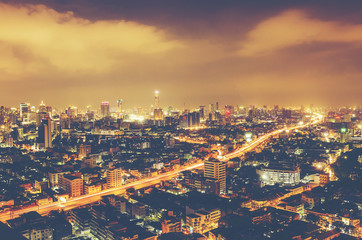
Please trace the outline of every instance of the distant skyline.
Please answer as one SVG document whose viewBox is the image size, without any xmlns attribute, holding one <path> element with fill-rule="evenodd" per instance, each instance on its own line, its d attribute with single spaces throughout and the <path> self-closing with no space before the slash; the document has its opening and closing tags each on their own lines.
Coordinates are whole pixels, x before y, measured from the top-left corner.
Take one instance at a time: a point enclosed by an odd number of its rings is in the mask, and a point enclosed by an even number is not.
<svg viewBox="0 0 362 240">
<path fill-rule="evenodd" d="M 234 0 L 216 1 L 212 0 L 198 1 L 155 0 L 111 1 L 82 0 L 78 1 L 61 0 L 39 1 L 16 1 L 0 1 L 0 105 L 17 106 L 24 101 L 37 106 L 43 100 L 46 104 L 58 107 L 75 105 L 83 108 L 89 104 L 96 110 L 102 101 L 109 101 L 113 107 L 118 99 L 123 99 L 125 108 L 132 108 L 136 106 L 151 106 L 154 102 L 154 90 L 160 90 L 160 106 L 193 107 L 215 103 L 238 105 L 308 105 L 312 103 L 327 105 L 362 105 L 362 1 L 340 1 L 335 0 L 308 1 L 238 1 Z"/>
</svg>

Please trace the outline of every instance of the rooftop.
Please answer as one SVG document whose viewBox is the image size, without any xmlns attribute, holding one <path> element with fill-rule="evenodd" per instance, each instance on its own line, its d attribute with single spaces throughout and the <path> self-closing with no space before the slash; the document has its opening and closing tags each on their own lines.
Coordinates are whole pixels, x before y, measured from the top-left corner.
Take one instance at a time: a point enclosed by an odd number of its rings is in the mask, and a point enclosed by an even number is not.
<svg viewBox="0 0 362 240">
<path fill-rule="evenodd" d="M 73 180 L 77 179 L 81 179 L 81 178 L 71 175 L 63 175 L 64 178 L 68 178 L 67 179 L 72 181 Z"/>
</svg>

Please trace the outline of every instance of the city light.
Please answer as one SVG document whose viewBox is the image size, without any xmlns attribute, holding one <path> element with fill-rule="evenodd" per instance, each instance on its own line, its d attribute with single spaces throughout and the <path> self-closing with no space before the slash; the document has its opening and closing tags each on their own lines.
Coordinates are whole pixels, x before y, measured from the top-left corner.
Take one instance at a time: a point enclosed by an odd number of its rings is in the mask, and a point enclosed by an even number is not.
<svg viewBox="0 0 362 240">
<path fill-rule="evenodd" d="M 140 115 L 139 115 L 132 114 L 128 115 L 129 119 L 125 121 L 135 122 L 133 121 L 143 122 L 145 119 L 145 117 Z"/>
<path fill-rule="evenodd" d="M 156 5 L 150 1 L 29 1 L 0 1 L 0 239 L 90 239 L 94 240 L 121 239 L 157 240 L 178 239 L 222 240 L 241 239 L 362 239 L 361 208 L 362 150 L 361 48 L 362 38 L 362 1 L 341 2 L 335 1 L 230 1 L 157 1 Z"/>
</svg>

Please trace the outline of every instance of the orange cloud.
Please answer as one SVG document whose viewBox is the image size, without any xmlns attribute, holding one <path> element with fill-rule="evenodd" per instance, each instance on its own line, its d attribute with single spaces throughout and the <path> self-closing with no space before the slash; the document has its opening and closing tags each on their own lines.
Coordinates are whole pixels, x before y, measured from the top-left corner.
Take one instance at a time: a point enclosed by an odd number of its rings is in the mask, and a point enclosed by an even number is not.
<svg viewBox="0 0 362 240">
<path fill-rule="evenodd" d="M 91 21 L 76 16 L 71 12 L 61 13 L 42 5 L 9 5 L 0 3 L 0 83 L 2 91 L 0 95 L 0 104 L 16 106 L 21 102 L 38 103 L 42 100 L 54 106 L 65 106 L 69 104 L 99 106 L 100 101 L 107 100 L 114 103 L 119 98 L 123 98 L 126 107 L 152 105 L 154 89 L 161 91 L 161 105 L 206 104 L 217 100 L 226 104 L 259 103 L 297 103 L 322 99 L 335 102 L 358 102 L 361 90 L 360 80 L 362 74 L 359 66 L 362 48 L 355 44 L 362 41 L 362 25 L 320 20 L 311 17 L 302 11 L 290 10 L 272 18 L 263 20 L 241 40 L 236 34 L 225 34 L 213 25 L 205 25 L 203 33 L 196 36 L 173 32 L 171 21 L 167 32 L 158 27 L 132 21 L 116 20 Z M 237 30 L 239 26 L 234 21 L 224 27 Z M 288 51 L 277 51 L 288 47 Z"/>
<path fill-rule="evenodd" d="M 239 53 L 243 56 L 250 56 L 265 55 L 278 50 L 293 46 L 317 42 L 362 43 L 362 24 L 343 24 L 339 22 L 331 21 L 324 21 L 312 18 L 302 10 L 288 10 L 274 17 L 268 19 L 260 23 L 251 31 L 247 35 L 246 40 L 242 42 L 241 49 Z"/>
<path fill-rule="evenodd" d="M 29 73 L 44 71 L 49 68 L 54 68 L 60 71 L 103 71 L 115 66 L 122 67 L 130 54 L 142 56 L 157 55 L 182 46 L 180 42 L 167 37 L 165 32 L 155 27 L 128 21 L 91 21 L 74 16 L 73 12 L 60 13 L 42 5 L 28 5 L 14 6 L 0 3 L 0 52 L 0 69 L 3 73 L 3 79 Z"/>
</svg>

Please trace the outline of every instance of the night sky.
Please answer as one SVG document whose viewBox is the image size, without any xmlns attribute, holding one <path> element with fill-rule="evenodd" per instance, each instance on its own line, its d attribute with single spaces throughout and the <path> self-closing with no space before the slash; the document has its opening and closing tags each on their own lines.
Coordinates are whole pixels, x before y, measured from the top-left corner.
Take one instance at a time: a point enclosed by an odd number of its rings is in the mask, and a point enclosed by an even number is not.
<svg viewBox="0 0 362 240">
<path fill-rule="evenodd" d="M 222 104 L 243 105 L 256 104 L 307 105 L 311 103 L 329 105 L 362 105 L 362 1 L 342 1 L 338 0 L 314 1 L 298 1 L 258 0 L 250 1 L 176 0 L 78 1 L 0 1 L 0 105 L 16 106 L 23 101 L 37 106 L 41 100 L 50 105 L 64 107 L 72 104 L 81 107 L 91 105 L 97 108 L 101 101 L 108 100 L 114 105 L 117 99 L 123 99 L 126 108 L 151 105 L 153 101 L 153 91 L 160 90 L 160 106 L 193 107 L 218 101 Z"/>
</svg>

